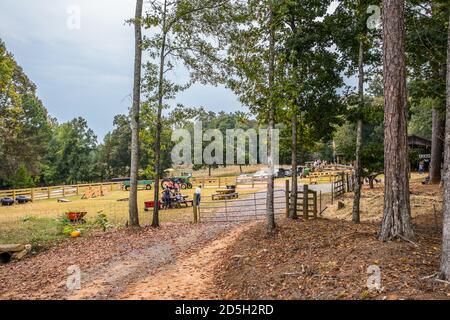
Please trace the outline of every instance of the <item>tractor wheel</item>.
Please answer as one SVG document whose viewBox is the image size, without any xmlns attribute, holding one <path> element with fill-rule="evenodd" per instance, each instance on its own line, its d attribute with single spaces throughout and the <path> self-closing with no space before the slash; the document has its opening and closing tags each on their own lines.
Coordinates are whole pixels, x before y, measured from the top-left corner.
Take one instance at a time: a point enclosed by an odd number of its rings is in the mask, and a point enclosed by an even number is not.
<svg viewBox="0 0 450 320">
<path fill-rule="evenodd" d="M 149 184 L 148 183 L 145 187 L 146 190 L 151 190 L 152 188 L 153 187 Z"/>
<path fill-rule="evenodd" d="M 183 190 L 187 188 L 187 185 L 183 183 L 182 185 L 181 183 L 181 189 L 183 189 Z"/>
<path fill-rule="evenodd" d="M 191 183 L 187 183 L 187 187 L 188 189 L 192 189 L 193 187 Z"/>
<path fill-rule="evenodd" d="M 170 185 L 170 180 L 166 179 L 164 179 L 161 183 L 161 187 L 164 189 Z"/>
<path fill-rule="evenodd" d="M 129 191 L 129 186 L 126 186 L 125 189 L 127 191 Z"/>
</svg>

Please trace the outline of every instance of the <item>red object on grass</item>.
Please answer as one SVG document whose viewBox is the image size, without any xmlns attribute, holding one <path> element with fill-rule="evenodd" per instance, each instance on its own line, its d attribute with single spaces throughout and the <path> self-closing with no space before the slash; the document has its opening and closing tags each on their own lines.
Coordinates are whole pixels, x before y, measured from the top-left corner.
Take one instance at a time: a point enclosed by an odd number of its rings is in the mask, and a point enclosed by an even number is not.
<svg viewBox="0 0 450 320">
<path fill-rule="evenodd" d="M 88 212 L 66 212 L 66 214 L 67 218 L 71 221 L 78 221 L 82 219 L 87 213 Z"/>
<path fill-rule="evenodd" d="M 155 202 L 153 201 L 148 201 L 144 202 L 145 207 L 145 211 L 148 211 L 149 208 L 154 208 L 155 204 Z M 161 209 L 161 203 L 159 200 L 158 203 L 159 209 Z"/>
</svg>

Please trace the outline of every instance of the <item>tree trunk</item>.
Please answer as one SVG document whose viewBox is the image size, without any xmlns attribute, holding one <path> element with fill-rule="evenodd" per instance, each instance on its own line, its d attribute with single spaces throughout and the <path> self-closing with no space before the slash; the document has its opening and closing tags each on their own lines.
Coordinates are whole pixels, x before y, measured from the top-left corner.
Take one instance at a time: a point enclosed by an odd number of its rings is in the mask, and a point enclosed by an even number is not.
<svg viewBox="0 0 450 320">
<path fill-rule="evenodd" d="M 409 177 L 407 133 L 406 121 L 407 103 L 406 83 L 405 50 L 404 11 L 405 4 L 404 0 L 383 0 L 383 42 L 385 111 L 384 112 L 384 152 L 385 156 L 384 165 L 385 181 L 383 217 L 380 236 L 380 240 L 385 241 L 398 237 L 410 239 L 414 237 L 411 221 L 410 208 Z"/>
<path fill-rule="evenodd" d="M 443 238 L 441 262 L 440 270 L 441 276 L 445 280 L 450 280 L 450 16 L 449 19 L 448 43 L 447 64 L 447 91 L 446 114 L 445 143 L 444 177 L 443 214 Z"/>
<path fill-rule="evenodd" d="M 430 184 L 439 184 L 441 181 L 441 171 L 443 148 L 443 136 L 444 124 L 439 114 L 439 112 L 436 108 L 432 108 L 432 144 L 431 151 L 430 174 Z"/>
<path fill-rule="evenodd" d="M 143 0 L 137 0 L 136 4 L 135 21 L 135 50 L 134 73 L 133 102 L 130 123 L 132 133 L 131 150 L 130 181 L 129 210 L 129 224 L 133 227 L 139 227 L 139 221 L 137 199 L 138 178 L 139 156 L 139 129 L 140 107 L 141 79 L 141 72 L 142 50 L 141 46 L 142 38 L 141 24 L 143 7 Z"/>
<path fill-rule="evenodd" d="M 359 57 L 358 62 L 359 76 L 358 94 L 359 92 L 358 114 L 357 129 L 356 150 L 355 173 L 355 186 L 353 207 L 352 214 L 352 220 L 355 224 L 360 222 L 360 201 L 362 185 L 362 162 L 361 158 L 363 139 L 363 126 L 362 113 L 364 105 L 364 45 L 362 40 L 360 40 L 359 47 Z"/>
<path fill-rule="evenodd" d="M 269 37 L 269 72 L 268 76 L 269 96 L 268 125 L 268 159 L 269 173 L 267 185 L 267 193 L 266 210 L 267 228 L 268 232 L 272 232 L 276 228 L 274 212 L 274 168 L 272 147 L 273 141 L 272 142 L 274 125 L 274 102 L 273 91 L 275 75 L 275 37 L 274 22 L 273 1 L 271 0 L 269 2 L 270 9 L 269 28 L 270 32 Z"/>
<path fill-rule="evenodd" d="M 162 31 L 162 41 L 160 53 L 159 79 L 158 82 L 158 105 L 156 125 L 155 153 L 155 165 L 154 169 L 155 173 L 154 201 L 155 204 L 157 204 L 159 200 L 159 183 L 161 147 L 162 114 L 164 91 L 163 93 L 164 77 L 165 53 L 167 31 L 166 28 L 166 16 L 167 0 L 164 0 L 163 14 Z M 153 209 L 153 217 L 151 226 L 155 228 L 159 227 L 159 206 L 155 205 Z"/>
<path fill-rule="evenodd" d="M 297 171 L 297 121 L 298 121 L 296 112 L 294 110 L 292 117 L 292 146 L 291 144 L 292 152 L 292 157 L 291 161 L 292 167 L 292 181 L 291 185 L 290 206 L 289 217 L 292 219 L 297 219 L 298 215 L 297 214 L 298 190 Z"/>
</svg>

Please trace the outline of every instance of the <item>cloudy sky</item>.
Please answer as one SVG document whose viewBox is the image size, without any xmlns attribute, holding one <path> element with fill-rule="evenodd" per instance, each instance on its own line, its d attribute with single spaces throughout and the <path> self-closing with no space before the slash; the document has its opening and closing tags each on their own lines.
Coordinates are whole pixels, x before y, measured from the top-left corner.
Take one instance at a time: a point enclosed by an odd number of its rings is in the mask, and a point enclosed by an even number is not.
<svg viewBox="0 0 450 320">
<path fill-rule="evenodd" d="M 133 46 L 134 36 L 132 26 L 123 23 L 134 15 L 135 0 L 0 0 L 0 38 L 6 43 L 8 50 L 14 54 L 15 58 L 38 88 L 38 94 L 53 117 L 57 118 L 60 123 L 78 116 L 84 116 L 101 140 L 106 132 L 112 129 L 112 122 L 114 115 L 127 112 L 131 103 L 133 60 L 134 50 Z M 229 111 L 244 110 L 233 93 L 224 88 L 206 87 L 196 85 L 178 96 L 176 102 L 191 106 L 203 106 L 212 111 L 223 110 Z M 80 29 L 69 28 L 77 20 L 72 18 L 79 8 L 81 12 Z"/>
</svg>

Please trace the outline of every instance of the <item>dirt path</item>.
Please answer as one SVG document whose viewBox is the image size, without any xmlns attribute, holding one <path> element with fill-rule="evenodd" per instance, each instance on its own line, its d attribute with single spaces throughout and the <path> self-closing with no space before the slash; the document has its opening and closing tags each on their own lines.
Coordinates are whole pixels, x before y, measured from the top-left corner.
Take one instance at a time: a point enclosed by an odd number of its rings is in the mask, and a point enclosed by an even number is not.
<svg viewBox="0 0 450 320">
<path fill-rule="evenodd" d="M 254 225 L 257 222 L 253 222 L 240 225 L 232 229 L 230 233 L 207 244 L 195 252 L 184 254 L 175 263 L 157 270 L 150 276 L 136 285 L 129 288 L 125 294 L 120 297 L 122 299 L 150 299 L 154 300 L 177 299 L 217 299 L 221 297 L 219 293 L 214 291 L 213 287 L 214 271 L 215 267 L 222 262 L 221 259 L 226 249 L 244 232 Z"/>
<path fill-rule="evenodd" d="M 219 261 L 221 252 L 229 245 L 244 231 L 248 229 L 252 224 L 223 224 L 207 224 L 201 228 L 193 229 L 172 239 L 163 243 L 159 243 L 118 256 L 103 266 L 89 270 L 82 274 L 81 290 L 75 290 L 66 295 L 65 299 L 156 299 L 213 297 L 204 293 L 202 289 L 207 289 L 212 281 L 212 270 Z"/>
</svg>

